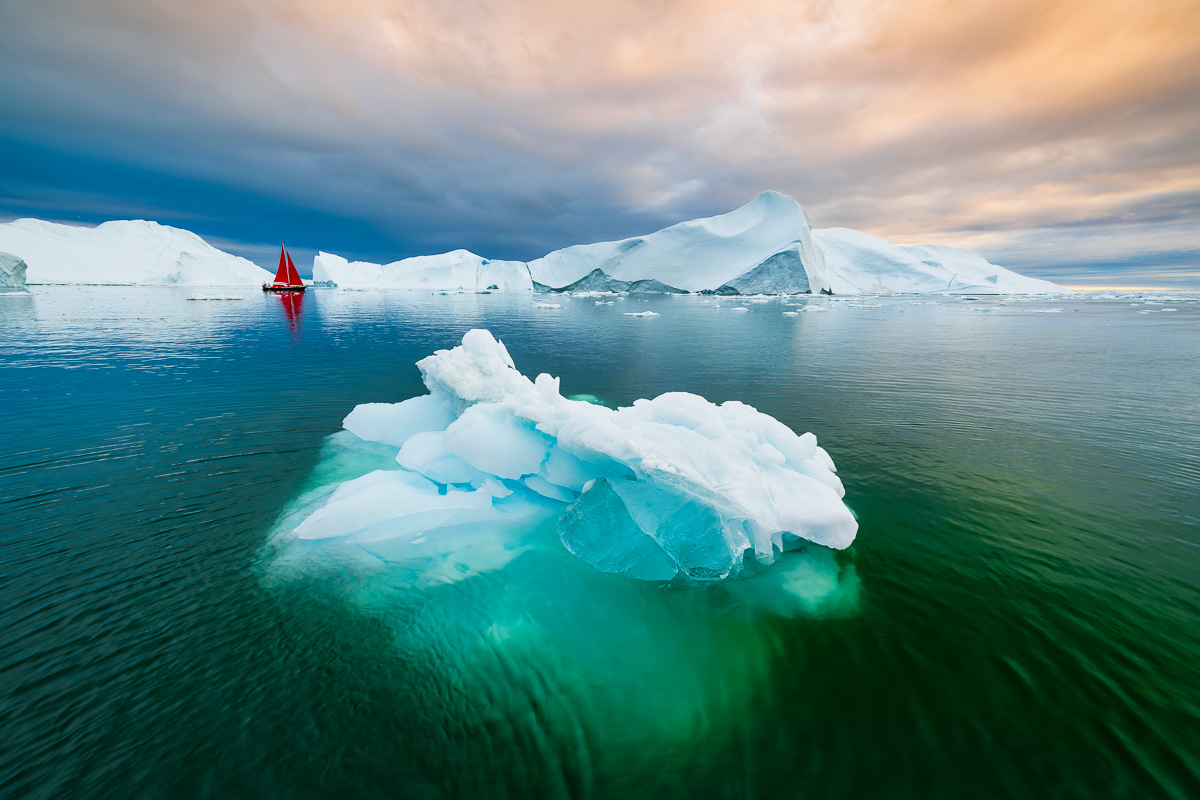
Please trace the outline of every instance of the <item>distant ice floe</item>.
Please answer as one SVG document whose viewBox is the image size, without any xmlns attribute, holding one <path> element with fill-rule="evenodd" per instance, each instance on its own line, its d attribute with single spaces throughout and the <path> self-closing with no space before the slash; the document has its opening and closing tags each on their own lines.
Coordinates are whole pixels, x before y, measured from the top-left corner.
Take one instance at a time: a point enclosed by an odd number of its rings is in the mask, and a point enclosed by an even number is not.
<svg viewBox="0 0 1200 800">
<path fill-rule="evenodd" d="M 835 587 L 838 568 L 832 557 L 815 555 L 824 548 L 844 549 L 853 542 L 859 525 L 842 500 L 844 491 L 831 459 L 810 432 L 800 436 L 773 418 L 735 400 L 716 405 L 689 393 L 670 393 L 618 409 L 560 395 L 558 379 L 542 373 L 533 382 L 517 371 L 505 347 L 486 330 L 471 330 L 454 349 L 441 350 L 417 363 L 430 393 L 394 404 L 370 403 L 354 408 L 321 468 L 326 481 L 304 497 L 286 517 L 275 540 L 282 546 L 329 547 L 323 554 L 335 561 L 406 565 L 438 580 L 454 580 L 503 567 L 527 546 L 525 534 L 542 526 L 555 526 L 563 548 L 599 570 L 648 581 L 716 581 L 741 573 L 747 551 L 757 571 L 786 551 L 815 547 L 805 569 L 831 570 Z"/>
</svg>

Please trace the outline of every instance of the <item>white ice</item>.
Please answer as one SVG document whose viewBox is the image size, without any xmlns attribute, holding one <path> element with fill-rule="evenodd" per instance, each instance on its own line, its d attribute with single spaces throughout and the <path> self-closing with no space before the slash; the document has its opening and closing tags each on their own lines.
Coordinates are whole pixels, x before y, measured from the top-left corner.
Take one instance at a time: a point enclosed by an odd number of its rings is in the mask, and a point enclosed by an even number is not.
<svg viewBox="0 0 1200 800">
<path fill-rule="evenodd" d="M 533 287 L 525 264 L 521 262 L 491 260 L 460 249 L 443 254 L 413 257 L 383 265 L 367 262 L 350 262 L 340 256 L 320 251 L 314 261 L 313 274 L 315 282 L 331 282 L 342 288 L 376 288 L 513 292 L 532 291 Z"/>
<path fill-rule="evenodd" d="M 339 539 L 361 544 L 378 557 L 401 558 L 406 547 L 428 547 L 436 537 L 467 536 L 481 527 L 532 526 L 556 517 L 563 546 L 598 570 L 662 582 L 683 574 L 698 581 L 724 578 L 741 571 L 746 550 L 764 565 L 805 540 L 839 550 L 850 545 L 858 525 L 841 498 L 845 494 L 832 461 L 810 432 L 799 436 L 777 420 L 735 400 L 717 406 L 695 395 L 673 392 L 617 410 L 560 395 L 558 379 L 542 373 L 533 382 L 517 371 L 504 345 L 485 330 L 471 330 L 454 349 L 439 351 L 417 363 L 430 393 L 395 404 L 360 404 L 346 419 L 345 428 L 366 446 L 374 442 L 395 456 L 396 468 L 377 469 L 341 483 L 297 516 L 292 532 L 297 539 Z"/>
<path fill-rule="evenodd" d="M 1061 292 L 1062 288 L 1050 282 L 1024 276 L 989 262 L 981 256 L 965 249 L 942 245 L 923 245 L 901 246 L 856 230 L 844 228 L 814 229 L 814 238 L 825 256 L 825 265 L 834 294 L 845 295 L 892 293 L 946 293 L 963 292 L 997 294 L 1044 294 Z"/>
<path fill-rule="evenodd" d="M 274 276 L 247 260 L 221 251 L 189 231 L 140 220 L 106 222 L 94 228 L 59 224 L 33 219 L 21 219 L 0 225 L 0 250 L 18 255 L 28 266 L 26 281 L 30 284 L 79 284 L 169 286 L 258 286 Z"/>
<path fill-rule="evenodd" d="M 715 290 L 781 253 L 795 253 L 788 262 L 803 273 L 804 281 L 814 293 L 828 288 L 821 252 L 813 242 L 811 224 L 804 209 L 791 198 L 769 190 L 746 205 L 722 215 L 683 222 L 654 233 L 617 241 L 574 246 L 555 251 L 528 264 L 533 281 L 554 288 L 566 287 L 597 269 L 619 281 L 655 280 L 672 287 L 689 291 Z M 770 287 L 755 285 L 754 292 L 772 291 Z"/>
<path fill-rule="evenodd" d="M 741 207 L 722 215 L 682 222 L 655 232 L 617 241 L 569 246 L 528 262 L 493 260 L 461 249 L 437 255 L 417 256 L 386 264 L 353 261 L 322 251 L 313 260 L 314 281 L 347 289 L 400 289 L 454 292 L 531 292 L 540 286 L 590 296 L 617 291 L 631 293 L 705 291 L 746 296 L 832 292 L 836 294 L 983 292 L 1003 294 L 1035 294 L 1062 291 L 1052 283 L 1018 275 L 964 249 L 935 245 L 899 246 L 857 231 L 840 228 L 814 230 L 804 209 L 791 198 L 769 190 Z M 191 232 L 143 221 L 113 221 L 91 229 L 26 219 L 0 225 L 0 249 L 24 259 L 29 266 L 28 283 L 255 286 L 270 279 L 271 273 L 211 246 Z"/>
</svg>

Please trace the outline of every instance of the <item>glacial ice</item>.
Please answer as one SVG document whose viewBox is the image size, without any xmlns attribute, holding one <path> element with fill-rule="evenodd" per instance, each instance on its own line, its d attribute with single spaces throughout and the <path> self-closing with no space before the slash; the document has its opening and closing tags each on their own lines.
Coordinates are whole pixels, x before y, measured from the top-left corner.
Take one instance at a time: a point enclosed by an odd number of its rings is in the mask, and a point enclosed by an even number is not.
<svg viewBox="0 0 1200 800">
<path fill-rule="evenodd" d="M 410 289 L 431 291 L 668 294 L 700 291 L 726 295 L 829 293 L 838 294 L 984 292 L 995 294 L 1039 294 L 1061 291 L 1055 284 L 1019 275 L 964 249 L 934 245 L 901 246 L 844 228 L 813 229 L 805 210 L 791 198 L 770 190 L 729 213 L 684 222 L 644 235 L 616 241 L 569 246 L 528 262 L 493 260 L 462 249 L 436 255 L 418 256 L 384 264 L 352 261 L 321 251 L 312 263 L 315 283 L 349 289 Z M 112 221 L 90 229 L 27 219 L 0 225 L 0 250 L 18 254 L 29 264 L 29 283 L 214 286 L 258 286 L 273 274 L 213 247 L 191 232 L 144 221 Z M 535 307 L 552 308 L 554 303 L 539 303 Z"/>
<path fill-rule="evenodd" d="M 392 404 L 374 403 L 357 406 L 344 421 L 346 432 L 365 447 L 380 448 L 370 469 L 318 494 L 291 520 L 291 535 L 298 540 L 342 540 L 386 561 L 431 548 L 458 552 L 447 538 L 476 536 L 480 530 L 528 528 L 555 520 L 563 547 L 598 570 L 650 581 L 667 581 L 681 575 L 696 581 L 718 580 L 741 572 L 748 550 L 760 564 L 771 564 L 780 553 L 812 543 L 840 550 L 852 544 L 858 524 L 842 500 L 844 491 L 831 459 L 810 432 L 799 436 L 775 419 L 735 400 L 715 405 L 696 395 L 672 392 L 619 409 L 561 396 L 558 379 L 542 373 L 533 382 L 516 369 L 507 349 L 486 330 L 469 330 L 460 345 L 417 362 L 429 394 Z M 520 549 L 520 536 L 491 549 L 502 563 Z"/>
<path fill-rule="evenodd" d="M 650 234 L 617 241 L 565 247 L 527 264 L 534 283 L 553 289 L 578 288 L 620 290 L 619 284 L 653 280 L 669 289 L 690 291 L 715 290 L 725 286 L 730 294 L 739 281 L 758 292 L 770 284 L 772 292 L 817 291 L 828 288 L 821 251 L 814 244 L 809 216 L 792 198 L 769 190 L 736 210 L 720 215 L 680 223 Z M 762 276 L 774 273 L 776 282 L 769 284 Z M 783 267 L 789 273 L 785 276 L 778 275 Z"/>
<path fill-rule="evenodd" d="M 856 230 L 844 228 L 814 229 L 814 238 L 824 254 L 827 273 L 834 293 L 840 295 L 892 293 L 947 293 L 966 292 L 996 294 L 1044 294 L 1062 291 L 1061 287 L 1048 281 L 1027 277 L 991 263 L 981 256 L 966 249 L 943 245 L 921 245 L 901 246 Z"/>
<path fill-rule="evenodd" d="M 0 252 L 0 288 L 9 289 L 21 289 L 25 286 L 27 270 L 27 266 L 23 259 L 9 253 Z"/>
<path fill-rule="evenodd" d="M 846 228 L 813 229 L 805 210 L 790 197 L 768 190 L 738 209 L 716 216 L 683 222 L 652 233 L 616 241 L 569 246 L 528 262 L 492 261 L 462 250 L 440 255 L 407 259 L 387 265 L 352 263 L 325 253 L 318 255 L 313 276 L 349 288 L 407 288 L 591 293 L 616 292 L 631 294 L 701 292 L 729 295 L 829 293 L 838 294 L 984 292 L 992 294 L 1038 294 L 1061 291 L 1054 283 L 1026 277 L 995 265 L 969 250 L 941 245 L 901 246 Z"/>
<path fill-rule="evenodd" d="M 314 281 L 334 284 L 342 288 L 373 288 L 517 292 L 532 291 L 533 286 L 524 262 L 491 260 L 462 249 L 442 254 L 413 257 L 383 265 L 366 262 L 351 262 L 340 256 L 320 251 L 314 260 L 313 272 Z"/>
<path fill-rule="evenodd" d="M 27 283 L 32 284 L 76 284 L 174 286 L 260 286 L 274 275 L 245 259 L 220 251 L 192 232 L 142 220 L 106 222 L 94 228 L 66 225 L 34 219 L 21 219 L 0 225 L 0 250 L 16 253 L 28 264 Z"/>
</svg>

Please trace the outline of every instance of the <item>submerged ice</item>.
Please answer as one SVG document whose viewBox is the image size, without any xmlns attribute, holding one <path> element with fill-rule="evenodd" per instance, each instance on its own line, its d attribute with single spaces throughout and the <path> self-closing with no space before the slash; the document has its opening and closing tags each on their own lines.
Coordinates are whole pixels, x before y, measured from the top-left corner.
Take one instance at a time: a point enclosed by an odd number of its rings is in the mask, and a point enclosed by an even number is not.
<svg viewBox="0 0 1200 800">
<path fill-rule="evenodd" d="M 813 543 L 840 550 L 853 542 L 858 523 L 842 501 L 844 492 L 832 461 L 810 432 L 799 435 L 777 420 L 735 400 L 717 405 L 691 394 L 669 393 L 619 409 L 563 397 L 557 379 L 543 373 L 532 381 L 518 371 L 504 345 L 485 330 L 471 330 L 454 349 L 439 351 L 417 363 L 429 394 L 394 404 L 361 404 L 345 419 L 346 434 L 392 461 L 320 493 L 289 518 L 291 536 L 301 540 L 336 540 L 387 561 L 404 560 L 409 554 L 460 548 L 452 539 L 474 540 L 485 530 L 494 544 L 496 531 L 527 531 L 542 524 L 555 524 L 564 548 L 599 570 L 651 581 L 721 579 L 741 571 L 747 551 L 758 564 L 771 564 L 781 552 Z M 493 550 L 500 566 L 520 549 L 519 535 Z"/>
</svg>

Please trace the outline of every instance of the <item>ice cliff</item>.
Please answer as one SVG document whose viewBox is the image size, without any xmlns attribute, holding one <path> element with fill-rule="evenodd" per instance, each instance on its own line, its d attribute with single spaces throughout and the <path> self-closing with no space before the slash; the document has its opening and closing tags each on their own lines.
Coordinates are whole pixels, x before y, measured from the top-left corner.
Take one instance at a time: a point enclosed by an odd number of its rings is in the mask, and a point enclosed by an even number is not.
<svg viewBox="0 0 1200 800">
<path fill-rule="evenodd" d="M 483 532 L 556 520 L 563 546 L 599 570 L 645 580 L 666 581 L 682 575 L 694 580 L 719 580 L 741 571 L 746 551 L 760 564 L 770 564 L 779 552 L 814 543 L 838 550 L 849 546 L 858 524 L 841 499 L 844 493 L 832 461 L 810 432 L 800 436 L 773 418 L 737 401 L 716 405 L 692 394 L 670 393 L 619 410 L 561 396 L 557 379 L 543 373 L 532 381 L 517 371 L 504 345 L 485 330 L 472 330 L 452 350 L 441 350 L 417 363 L 430 393 L 395 404 L 360 404 L 345 420 L 344 427 L 361 445 L 395 457 L 393 465 L 345 480 L 297 513 L 290 535 L 298 540 L 334 540 L 359 546 L 373 557 L 395 562 L 424 549 L 472 549 L 459 543 L 482 540 Z"/>
<path fill-rule="evenodd" d="M 27 266 L 24 260 L 10 253 L 0 252 L 0 288 L 19 289 L 23 288 L 26 282 Z"/>
<path fill-rule="evenodd" d="M 93 228 L 65 225 L 33 219 L 21 219 L 0 225 L 0 250 L 18 254 L 28 265 L 27 282 L 31 284 L 92 284 L 170 286 L 255 286 L 271 279 L 272 275 L 249 261 L 214 248 L 194 233 L 148 221 L 110 221 Z"/>
</svg>

